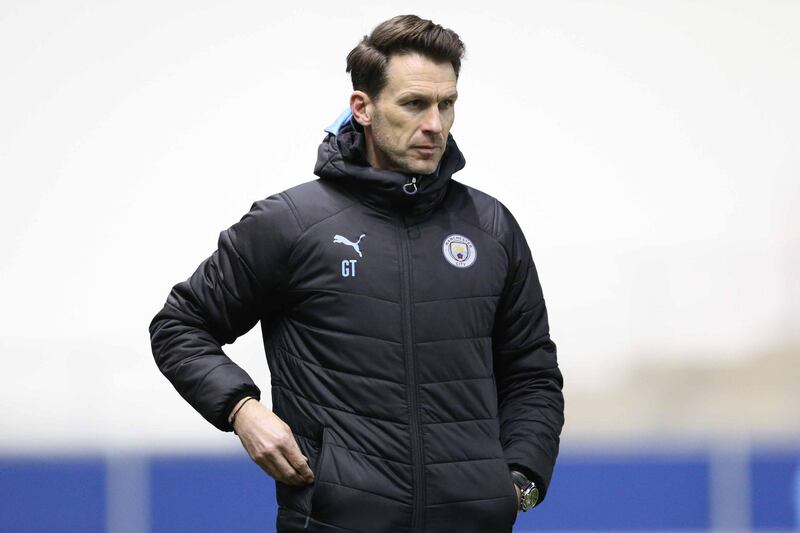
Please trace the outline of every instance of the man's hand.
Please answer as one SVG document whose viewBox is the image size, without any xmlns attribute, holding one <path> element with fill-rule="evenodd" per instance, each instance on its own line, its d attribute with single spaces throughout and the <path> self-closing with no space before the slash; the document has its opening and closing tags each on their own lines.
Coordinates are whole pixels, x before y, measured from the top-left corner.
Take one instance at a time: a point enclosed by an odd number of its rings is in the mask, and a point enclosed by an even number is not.
<svg viewBox="0 0 800 533">
<path fill-rule="evenodd" d="M 289 426 L 270 410 L 257 401 L 248 401 L 238 409 L 234 422 L 234 428 L 251 459 L 274 479 L 289 485 L 301 486 L 311 483 L 314 478 L 307 459 L 300 450 Z"/>
</svg>

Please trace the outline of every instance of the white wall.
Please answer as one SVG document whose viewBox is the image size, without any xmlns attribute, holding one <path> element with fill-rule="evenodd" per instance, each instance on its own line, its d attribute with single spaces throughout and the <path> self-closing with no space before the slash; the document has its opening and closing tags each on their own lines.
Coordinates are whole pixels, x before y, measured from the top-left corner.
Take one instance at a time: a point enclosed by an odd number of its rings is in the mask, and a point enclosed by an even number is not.
<svg viewBox="0 0 800 533">
<path fill-rule="evenodd" d="M 194 1 L 43 2 L 4 0 L 0 5 L 0 342 L 0 450 L 20 452 L 136 449 L 237 448 L 236 437 L 218 432 L 185 404 L 152 363 L 147 326 L 173 284 L 187 277 L 214 248 L 219 232 L 238 220 L 255 200 L 309 179 L 322 130 L 347 104 L 350 83 L 344 71 L 346 54 L 379 20 L 413 11 L 458 31 L 467 45 L 454 133 L 469 162 L 456 178 L 499 197 L 516 214 L 531 242 L 548 302 L 553 332 L 569 388 L 604 387 L 637 357 L 745 357 L 760 347 L 792 337 L 800 322 L 798 181 L 800 134 L 800 4 L 793 2 L 639 2 L 439 2 L 297 3 Z M 251 374 L 268 396 L 268 376 L 257 328 L 225 350 Z"/>
</svg>

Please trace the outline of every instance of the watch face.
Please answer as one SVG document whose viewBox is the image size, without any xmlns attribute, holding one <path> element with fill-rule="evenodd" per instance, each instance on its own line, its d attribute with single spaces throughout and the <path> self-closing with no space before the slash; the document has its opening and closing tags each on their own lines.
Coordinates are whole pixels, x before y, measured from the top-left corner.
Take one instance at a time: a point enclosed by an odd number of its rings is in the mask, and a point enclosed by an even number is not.
<svg viewBox="0 0 800 533">
<path fill-rule="evenodd" d="M 535 506 L 538 501 L 539 495 L 538 488 L 533 485 L 528 485 L 522 493 L 522 507 L 525 511 L 529 510 Z"/>
</svg>

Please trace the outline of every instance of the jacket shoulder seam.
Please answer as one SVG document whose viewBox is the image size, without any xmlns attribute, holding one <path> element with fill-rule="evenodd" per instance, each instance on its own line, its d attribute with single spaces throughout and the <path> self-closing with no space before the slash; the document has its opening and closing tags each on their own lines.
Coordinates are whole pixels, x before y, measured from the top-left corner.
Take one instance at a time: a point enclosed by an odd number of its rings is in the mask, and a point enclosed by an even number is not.
<svg viewBox="0 0 800 533">
<path fill-rule="evenodd" d="M 294 240 L 290 248 L 287 258 L 287 266 L 291 264 L 297 245 L 301 239 L 315 227 L 319 224 L 349 209 L 359 203 L 355 201 L 331 214 L 315 222 L 304 229 Z"/>
<path fill-rule="evenodd" d="M 317 225 L 333 217 L 358 204 L 358 201 L 354 201 L 349 204 L 335 212 L 331 214 L 326 216 L 323 218 L 318 220 L 306 228 L 298 237 L 298 239 L 307 233 L 313 228 Z"/>
<path fill-rule="evenodd" d="M 302 234 L 305 230 L 296 207 L 294 203 L 291 199 L 288 193 L 285 190 L 278 195 L 283 198 L 290 210 Z"/>
<path fill-rule="evenodd" d="M 494 240 L 498 240 L 491 232 L 472 221 L 462 216 L 458 213 L 452 209 L 446 206 L 445 210 L 462 221 L 490 236 Z"/>
<path fill-rule="evenodd" d="M 444 206 L 444 209 L 458 217 L 462 220 L 476 227 L 496 240 L 500 240 L 501 235 L 498 235 L 498 224 L 500 216 L 500 201 L 495 197 L 487 193 L 456 180 L 452 179 L 453 182 L 459 185 L 468 196 L 471 196 L 469 190 L 474 191 L 479 195 L 487 198 L 492 201 L 492 218 L 488 229 L 468 220 L 461 216 L 449 206 Z"/>
</svg>

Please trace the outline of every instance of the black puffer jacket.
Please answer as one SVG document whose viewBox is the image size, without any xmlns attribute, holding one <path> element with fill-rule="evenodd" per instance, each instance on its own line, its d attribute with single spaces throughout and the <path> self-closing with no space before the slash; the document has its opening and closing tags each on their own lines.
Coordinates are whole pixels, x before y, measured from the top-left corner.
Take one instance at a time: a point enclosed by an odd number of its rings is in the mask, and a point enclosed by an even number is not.
<svg viewBox="0 0 800 533">
<path fill-rule="evenodd" d="M 317 479 L 303 488 L 276 483 L 279 531 L 382 532 L 508 532 L 516 518 L 516 496 L 508 466 L 515 465 L 546 490 L 557 455 L 563 416 L 562 382 L 537 273 L 524 235 L 510 212 L 496 199 L 450 178 L 465 161 L 451 136 L 437 174 L 413 177 L 370 167 L 365 162 L 363 132 L 353 120 L 345 120 L 320 145 L 315 179 L 261 200 L 237 223 L 220 234 L 217 250 L 185 281 L 174 286 L 165 305 L 150 324 L 153 353 L 160 370 L 191 405 L 220 430 L 231 431 L 226 417 L 239 398 L 260 393 L 248 374 L 225 355 L 221 348 L 260 323 L 270 372 L 273 411 L 290 426 Z"/>
</svg>

